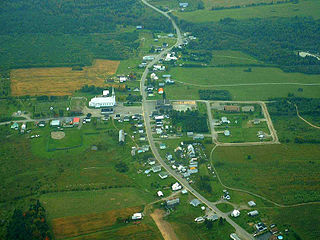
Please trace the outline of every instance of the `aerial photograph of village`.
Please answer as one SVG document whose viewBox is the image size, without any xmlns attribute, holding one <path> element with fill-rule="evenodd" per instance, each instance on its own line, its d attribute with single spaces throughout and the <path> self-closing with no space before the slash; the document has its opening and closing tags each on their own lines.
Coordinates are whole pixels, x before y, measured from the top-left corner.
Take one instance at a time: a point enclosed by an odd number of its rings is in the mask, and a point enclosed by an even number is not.
<svg viewBox="0 0 320 240">
<path fill-rule="evenodd" d="M 0 0 L 0 240 L 320 240 L 320 0 Z"/>
</svg>

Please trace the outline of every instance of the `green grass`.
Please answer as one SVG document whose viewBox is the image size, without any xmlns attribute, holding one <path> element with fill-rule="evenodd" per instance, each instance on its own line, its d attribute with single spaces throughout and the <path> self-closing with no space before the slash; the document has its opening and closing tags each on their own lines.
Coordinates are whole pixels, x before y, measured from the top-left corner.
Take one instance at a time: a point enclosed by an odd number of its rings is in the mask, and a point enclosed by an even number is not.
<svg viewBox="0 0 320 240">
<path fill-rule="evenodd" d="M 50 193 L 42 195 L 40 199 L 43 205 L 48 212 L 48 217 L 51 219 L 64 217 L 69 216 L 73 216 L 84 215 L 92 213 L 97 213 L 102 212 L 134 206 L 144 205 L 151 198 L 144 191 L 133 188 L 112 188 L 112 189 L 92 191 L 68 192 Z"/>
<path fill-rule="evenodd" d="M 302 97 L 319 97 L 320 85 L 312 86 L 288 85 L 283 84 L 277 85 L 268 85 L 268 83 L 299 83 L 303 84 L 314 83 L 318 83 L 319 75 L 309 75 L 298 73 L 286 73 L 277 68 L 266 68 L 256 67 L 252 68 L 252 72 L 244 72 L 249 67 L 229 67 L 225 68 L 172 68 L 169 72 L 175 80 L 183 82 L 184 84 L 178 82 L 174 85 L 165 87 L 166 94 L 169 99 L 199 99 L 198 89 L 221 89 L 230 91 L 234 101 L 235 100 L 266 100 L 270 98 L 282 97 L 286 97 L 289 93 L 293 93 L 297 96 Z M 298 88 L 303 88 L 303 92 L 298 92 Z M 239 84 L 254 84 L 252 85 L 237 85 Z M 253 85 L 257 83 L 265 85 Z"/>
<path fill-rule="evenodd" d="M 192 12 L 175 12 L 174 15 L 182 19 L 193 22 L 201 22 L 218 21 L 225 18 L 243 19 L 254 18 L 279 17 L 293 17 L 295 16 L 312 17 L 319 20 L 320 2 L 317 0 L 301 0 L 296 4 L 290 3 L 261 6 L 243 8 L 235 9 L 230 9 L 213 11 L 207 10 L 200 10 Z"/>
<path fill-rule="evenodd" d="M 229 204 L 225 203 L 219 203 L 221 204 L 217 204 L 216 207 L 223 212 L 226 213 L 234 210 L 233 206 Z"/>
<path fill-rule="evenodd" d="M 77 129 L 64 129 L 65 137 L 61 139 L 52 139 L 51 136 L 49 136 L 48 141 L 48 151 L 52 151 L 69 148 L 81 147 L 83 140 L 82 131 Z M 51 130 L 54 131 L 56 130 Z"/>
<path fill-rule="evenodd" d="M 319 145 L 304 145 L 283 144 L 279 145 L 254 146 L 246 147 L 218 147 L 213 154 L 213 162 L 224 184 L 228 186 L 248 190 L 266 197 L 279 203 L 287 204 L 291 204 L 303 202 L 315 201 L 319 201 L 319 185 L 315 183 L 318 177 L 316 173 L 319 171 L 320 165 L 318 157 L 320 148 Z M 251 155 L 251 159 L 247 158 Z"/>
<path fill-rule="evenodd" d="M 207 229 L 204 223 L 195 223 L 194 221 L 195 217 L 203 216 L 206 214 L 198 207 L 190 207 L 189 201 L 194 197 L 188 194 L 189 195 L 180 195 L 180 203 L 172 213 L 165 219 L 171 223 L 178 238 L 183 240 L 190 239 L 230 239 L 230 233 L 234 232 L 234 228 L 226 222 L 221 225 L 217 221 L 213 222 L 213 226 L 212 229 Z"/>
<path fill-rule="evenodd" d="M 213 65 L 259 65 L 264 63 L 256 59 L 251 56 L 241 52 L 242 51 L 224 50 L 214 50 L 212 54 L 213 54 L 212 60 L 211 63 Z"/>
</svg>

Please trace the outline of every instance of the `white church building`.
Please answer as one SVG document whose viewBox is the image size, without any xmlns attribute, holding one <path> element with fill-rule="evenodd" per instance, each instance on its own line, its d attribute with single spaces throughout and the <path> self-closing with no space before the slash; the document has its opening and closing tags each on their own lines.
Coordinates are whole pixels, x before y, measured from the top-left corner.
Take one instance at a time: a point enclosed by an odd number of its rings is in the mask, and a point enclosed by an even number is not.
<svg viewBox="0 0 320 240">
<path fill-rule="evenodd" d="M 111 97 L 109 91 L 110 90 L 104 90 L 102 96 L 95 97 L 91 99 L 89 103 L 89 107 L 97 108 L 106 107 L 114 107 L 116 104 L 116 99 L 114 90 L 112 87 L 112 92 Z"/>
</svg>

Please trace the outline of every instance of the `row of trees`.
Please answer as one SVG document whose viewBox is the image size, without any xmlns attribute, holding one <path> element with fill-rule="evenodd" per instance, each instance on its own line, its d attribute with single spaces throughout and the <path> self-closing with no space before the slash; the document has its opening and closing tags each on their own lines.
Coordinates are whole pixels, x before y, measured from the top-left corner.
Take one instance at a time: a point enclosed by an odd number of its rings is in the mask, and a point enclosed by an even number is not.
<svg viewBox="0 0 320 240">
<path fill-rule="evenodd" d="M 205 100 L 231 100 L 232 98 L 230 92 L 226 90 L 199 90 L 199 93 L 200 99 Z"/>
<path fill-rule="evenodd" d="M 298 71 L 303 73 L 316 74 L 320 74 L 320 61 L 313 57 L 301 57 L 297 54 L 300 50 L 313 53 L 320 53 L 320 44 L 318 40 L 320 37 L 320 20 L 316 20 L 306 17 L 295 17 L 291 18 L 272 18 L 237 20 L 230 18 L 223 19 L 218 22 L 202 23 L 192 23 L 182 20 L 179 22 L 184 31 L 192 32 L 199 40 L 190 42 L 188 48 L 195 50 L 228 50 L 232 49 L 236 50 L 240 50 L 253 56 L 269 64 L 273 64 L 279 66 L 284 70 L 290 72 Z"/>
</svg>

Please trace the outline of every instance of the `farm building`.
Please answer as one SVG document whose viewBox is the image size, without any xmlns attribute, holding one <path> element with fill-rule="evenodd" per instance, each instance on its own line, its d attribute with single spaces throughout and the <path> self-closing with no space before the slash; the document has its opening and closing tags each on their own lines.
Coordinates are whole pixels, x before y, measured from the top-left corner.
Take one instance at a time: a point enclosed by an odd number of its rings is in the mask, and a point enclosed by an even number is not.
<svg viewBox="0 0 320 240">
<path fill-rule="evenodd" d="M 125 141 L 125 134 L 123 129 L 122 128 L 119 132 L 119 143 L 124 143 Z"/>
<path fill-rule="evenodd" d="M 51 127 L 56 127 L 60 126 L 60 120 L 52 120 L 50 124 Z"/>
<path fill-rule="evenodd" d="M 215 221 L 219 219 L 218 215 L 216 214 L 212 214 L 214 215 L 207 216 L 207 218 L 206 219 L 210 221 Z"/>
<path fill-rule="evenodd" d="M 234 105 L 225 105 L 224 107 L 224 111 L 229 112 L 240 112 L 240 106 Z"/>
<path fill-rule="evenodd" d="M 202 134 L 197 134 L 193 136 L 193 140 L 203 140 L 204 139 L 204 135 Z"/>
<path fill-rule="evenodd" d="M 244 106 L 241 108 L 242 112 L 254 112 L 255 109 L 254 106 Z"/>
<path fill-rule="evenodd" d="M 186 2 L 182 2 L 184 3 L 179 3 L 179 7 L 184 8 L 188 7 L 189 4 Z"/>
<path fill-rule="evenodd" d="M 112 107 L 116 105 L 116 99 L 114 89 L 112 91 L 112 95 L 110 96 L 100 96 L 92 98 L 89 103 L 89 107 L 99 108 L 104 107 Z"/>
</svg>

